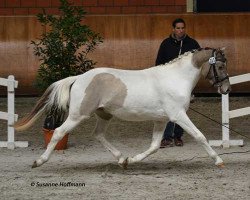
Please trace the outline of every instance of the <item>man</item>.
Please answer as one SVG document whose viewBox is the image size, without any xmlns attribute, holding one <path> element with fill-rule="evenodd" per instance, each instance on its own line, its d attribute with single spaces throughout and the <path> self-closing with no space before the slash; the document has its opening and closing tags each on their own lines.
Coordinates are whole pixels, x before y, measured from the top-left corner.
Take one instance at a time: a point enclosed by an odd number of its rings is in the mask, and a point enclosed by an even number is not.
<svg viewBox="0 0 250 200">
<path fill-rule="evenodd" d="M 200 48 L 200 46 L 197 41 L 191 38 L 186 34 L 185 29 L 185 22 L 182 18 L 178 18 L 174 20 L 172 24 L 173 28 L 172 30 L 172 34 L 161 43 L 158 53 L 156 61 L 156 65 L 164 64 L 172 60 L 182 54 L 191 50 Z M 169 122 L 167 125 L 166 129 L 165 129 L 163 138 L 161 142 L 161 148 L 163 148 L 169 146 L 173 146 L 173 139 L 176 146 L 183 146 L 183 142 L 181 138 L 183 134 L 183 130 L 179 125 L 172 122 Z"/>
</svg>

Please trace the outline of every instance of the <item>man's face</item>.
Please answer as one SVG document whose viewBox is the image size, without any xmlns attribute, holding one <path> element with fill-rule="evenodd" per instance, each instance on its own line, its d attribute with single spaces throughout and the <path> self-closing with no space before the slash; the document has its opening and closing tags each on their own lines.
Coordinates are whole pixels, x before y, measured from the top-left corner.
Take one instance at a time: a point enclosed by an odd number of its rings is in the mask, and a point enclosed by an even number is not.
<svg viewBox="0 0 250 200">
<path fill-rule="evenodd" d="M 184 23 L 179 22 L 181 23 L 176 23 L 176 25 L 174 29 L 173 27 L 173 32 L 175 36 L 177 39 L 181 39 L 185 34 L 185 27 Z"/>
</svg>

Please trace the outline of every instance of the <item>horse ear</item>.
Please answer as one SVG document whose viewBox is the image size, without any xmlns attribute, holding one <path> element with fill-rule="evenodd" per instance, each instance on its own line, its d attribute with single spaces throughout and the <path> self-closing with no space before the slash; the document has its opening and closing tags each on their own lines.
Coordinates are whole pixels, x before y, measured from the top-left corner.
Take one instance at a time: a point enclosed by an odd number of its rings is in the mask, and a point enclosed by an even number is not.
<svg viewBox="0 0 250 200">
<path fill-rule="evenodd" d="M 225 51 L 226 47 L 223 47 L 219 49 L 222 51 Z"/>
</svg>

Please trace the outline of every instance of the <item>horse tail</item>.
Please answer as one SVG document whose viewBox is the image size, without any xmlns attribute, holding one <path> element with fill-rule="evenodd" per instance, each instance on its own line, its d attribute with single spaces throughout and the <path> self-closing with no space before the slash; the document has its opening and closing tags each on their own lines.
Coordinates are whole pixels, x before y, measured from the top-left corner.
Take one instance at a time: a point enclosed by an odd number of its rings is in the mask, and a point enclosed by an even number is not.
<svg viewBox="0 0 250 200">
<path fill-rule="evenodd" d="M 29 114 L 15 124 L 14 127 L 17 131 L 24 130 L 30 127 L 36 120 L 40 118 L 43 113 L 46 112 L 48 113 L 51 109 L 56 109 L 66 111 L 68 110 L 69 101 L 70 97 L 70 90 L 72 85 L 75 81 L 77 78 L 77 76 L 73 76 L 58 81 L 50 85 L 46 90 L 32 110 Z"/>
</svg>

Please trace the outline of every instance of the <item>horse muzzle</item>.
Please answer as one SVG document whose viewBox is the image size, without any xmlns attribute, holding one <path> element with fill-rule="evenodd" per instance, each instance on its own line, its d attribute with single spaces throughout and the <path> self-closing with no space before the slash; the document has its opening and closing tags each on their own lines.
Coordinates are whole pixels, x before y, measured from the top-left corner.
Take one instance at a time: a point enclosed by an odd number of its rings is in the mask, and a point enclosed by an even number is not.
<svg viewBox="0 0 250 200">
<path fill-rule="evenodd" d="M 223 83 L 222 85 L 218 87 L 218 93 L 225 95 L 231 92 L 232 89 L 231 88 L 229 81 L 226 82 L 228 83 Z"/>
</svg>

